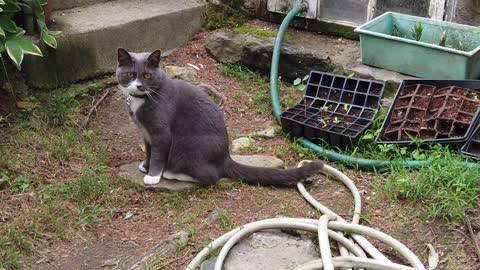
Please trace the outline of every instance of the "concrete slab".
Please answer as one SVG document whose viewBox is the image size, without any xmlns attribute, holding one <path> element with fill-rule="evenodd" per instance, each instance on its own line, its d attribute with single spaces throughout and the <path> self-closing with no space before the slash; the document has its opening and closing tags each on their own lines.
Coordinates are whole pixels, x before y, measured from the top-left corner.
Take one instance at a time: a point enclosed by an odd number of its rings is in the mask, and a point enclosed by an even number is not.
<svg viewBox="0 0 480 270">
<path fill-rule="evenodd" d="M 313 241 L 305 236 L 299 237 L 292 236 L 279 231 L 268 231 L 255 233 L 235 245 L 227 257 L 224 263 L 223 269 L 228 270 L 255 270 L 259 269 L 266 270 L 287 270 L 294 269 L 303 264 L 320 258 Z M 210 260 L 202 263 L 201 270 L 214 270 L 215 260 Z"/>
<path fill-rule="evenodd" d="M 100 3 L 102 2 L 113 1 L 115 0 L 56 0 L 53 2 L 53 6 L 54 10 L 64 10 L 79 7 L 91 5 Z"/>
<path fill-rule="evenodd" d="M 55 22 L 51 29 L 63 31 L 58 38 L 58 48 L 54 50 L 41 45 L 45 57 L 26 57 L 23 70 L 27 75 L 29 84 L 36 87 L 52 87 L 73 82 L 90 77 L 114 71 L 116 63 L 116 48 L 123 47 L 132 51 L 151 51 L 155 49 L 162 49 L 165 54 L 182 45 L 192 37 L 201 28 L 206 2 L 199 0 L 142 0 L 136 1 L 121 0 L 100 3 L 92 5 L 54 12 L 53 17 Z"/>
</svg>

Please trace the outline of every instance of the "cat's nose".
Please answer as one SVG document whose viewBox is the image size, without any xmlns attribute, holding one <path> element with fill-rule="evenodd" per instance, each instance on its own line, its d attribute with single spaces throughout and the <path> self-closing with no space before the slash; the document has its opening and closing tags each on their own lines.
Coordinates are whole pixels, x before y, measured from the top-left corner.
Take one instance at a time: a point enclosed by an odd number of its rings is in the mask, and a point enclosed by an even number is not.
<svg viewBox="0 0 480 270">
<path fill-rule="evenodd" d="M 137 82 L 136 85 L 137 89 L 142 89 L 143 88 L 143 84 L 141 82 Z"/>
</svg>

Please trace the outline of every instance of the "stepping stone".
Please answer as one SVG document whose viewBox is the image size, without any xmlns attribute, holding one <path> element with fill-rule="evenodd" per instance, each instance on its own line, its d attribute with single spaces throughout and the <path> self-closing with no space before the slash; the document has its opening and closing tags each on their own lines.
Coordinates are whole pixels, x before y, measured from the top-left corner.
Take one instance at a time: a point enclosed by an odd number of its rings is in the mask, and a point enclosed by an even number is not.
<svg viewBox="0 0 480 270">
<path fill-rule="evenodd" d="M 272 168 L 284 168 L 284 162 L 280 159 L 271 156 L 255 155 L 246 156 L 240 155 L 232 155 L 232 159 L 240 163 L 247 165 L 259 167 Z M 156 185 L 148 186 L 147 188 L 152 190 L 159 191 L 181 191 L 191 189 L 200 186 L 196 183 L 164 179 L 163 179 Z M 119 177 L 132 182 L 144 186 L 143 180 L 144 174 L 138 170 L 139 161 L 131 163 L 120 166 L 119 171 Z M 229 179 L 221 179 L 221 181 L 226 181 Z"/>
<path fill-rule="evenodd" d="M 255 233 L 238 243 L 230 250 L 229 254 L 224 262 L 223 270 L 255 270 L 259 269 L 266 270 L 289 270 L 294 269 L 299 266 L 306 263 L 321 258 L 314 243 L 308 237 L 304 236 L 297 237 L 278 231 L 268 231 Z M 204 262 L 201 266 L 200 270 L 213 270 L 216 258 Z"/>
</svg>

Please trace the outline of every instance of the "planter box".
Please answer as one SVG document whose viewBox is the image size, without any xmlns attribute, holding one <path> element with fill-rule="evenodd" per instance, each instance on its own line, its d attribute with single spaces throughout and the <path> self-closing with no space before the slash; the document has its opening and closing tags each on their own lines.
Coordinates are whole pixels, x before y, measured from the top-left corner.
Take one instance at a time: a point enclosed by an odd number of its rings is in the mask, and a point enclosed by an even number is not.
<svg viewBox="0 0 480 270">
<path fill-rule="evenodd" d="M 388 12 L 373 20 L 356 28 L 355 32 L 359 33 L 362 59 L 364 64 L 387 69 L 414 76 L 430 79 L 476 79 L 480 77 L 480 35 L 476 27 L 401 14 Z M 424 28 L 420 41 L 414 40 L 411 36 L 411 29 L 418 21 Z M 446 47 L 438 45 L 443 31 L 447 31 Z M 395 24 L 402 37 L 393 36 L 392 32 Z M 460 41 L 463 45 L 463 51 L 461 48 Z"/>
<path fill-rule="evenodd" d="M 453 144 L 460 145 L 468 139 L 479 122 L 478 117 L 480 105 L 480 81 L 418 80 L 405 80 L 400 86 L 383 124 L 381 132 L 376 139 L 377 143 L 388 143 L 402 145 L 412 144 L 414 140 L 422 144 L 430 143 Z"/>
<path fill-rule="evenodd" d="M 346 149 L 355 144 L 366 129 L 371 125 L 372 121 L 379 109 L 379 103 L 382 97 L 384 89 L 384 83 L 380 82 L 355 78 L 320 72 L 312 71 L 308 82 L 306 86 L 304 96 L 298 105 L 283 112 L 281 116 L 281 123 L 284 132 L 290 133 L 294 136 L 299 137 L 303 137 L 315 143 L 325 142 L 332 146 L 342 149 Z"/>
<path fill-rule="evenodd" d="M 461 149 L 463 154 L 470 157 L 475 159 L 480 160 L 480 125 L 474 132 L 472 137 Z"/>
</svg>

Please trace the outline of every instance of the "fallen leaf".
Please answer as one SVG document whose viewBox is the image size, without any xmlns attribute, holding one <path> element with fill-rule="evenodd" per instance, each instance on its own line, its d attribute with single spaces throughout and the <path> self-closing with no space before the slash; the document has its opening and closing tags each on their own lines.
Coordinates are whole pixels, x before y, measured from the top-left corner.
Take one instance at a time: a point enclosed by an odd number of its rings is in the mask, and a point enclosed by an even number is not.
<svg viewBox="0 0 480 270">
<path fill-rule="evenodd" d="M 431 244 L 427 244 L 427 245 L 429 249 L 428 265 L 428 269 L 431 270 L 433 270 L 437 268 L 439 261 L 439 256 L 437 252 L 436 252 L 434 248 Z"/>
<path fill-rule="evenodd" d="M 105 260 L 102 264 L 101 267 L 113 266 L 117 266 L 119 264 L 120 260 L 118 259 L 107 259 L 109 260 Z"/>
<path fill-rule="evenodd" d="M 125 216 L 124 219 L 127 220 L 133 218 L 133 216 L 136 214 L 134 212 L 130 211 L 128 211 Z"/>
</svg>

